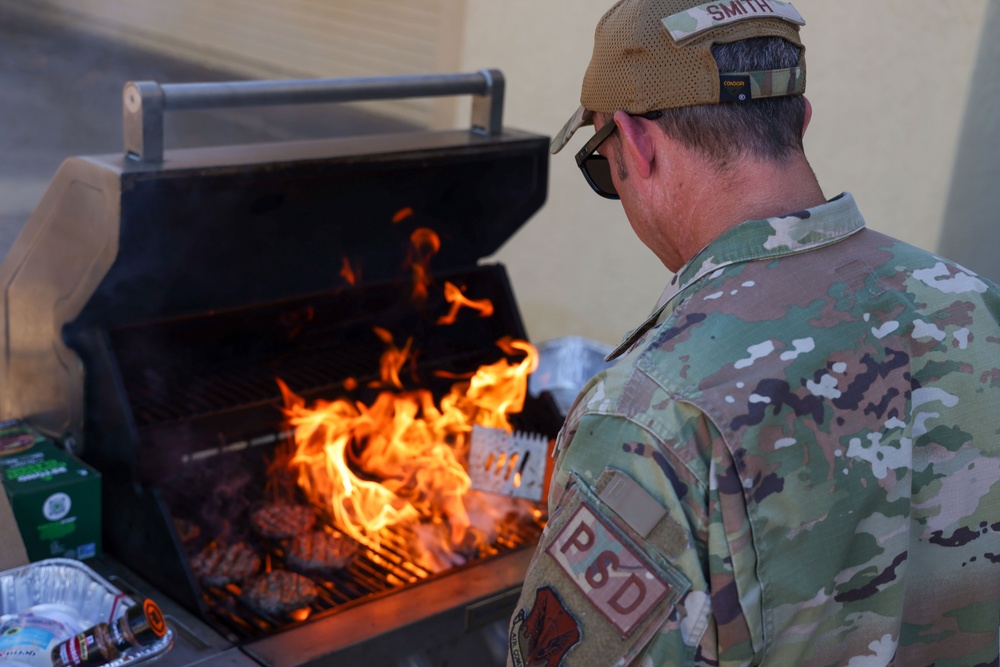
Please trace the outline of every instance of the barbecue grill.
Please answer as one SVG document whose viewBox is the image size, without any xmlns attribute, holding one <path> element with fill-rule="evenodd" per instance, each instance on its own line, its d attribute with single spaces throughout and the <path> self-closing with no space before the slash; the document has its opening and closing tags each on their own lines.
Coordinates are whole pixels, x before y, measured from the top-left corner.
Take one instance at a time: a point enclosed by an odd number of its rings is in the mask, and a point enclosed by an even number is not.
<svg viewBox="0 0 1000 667">
<path fill-rule="evenodd" d="M 538 506 L 534 521 L 520 522 L 479 551 L 442 572 L 409 562 L 391 538 L 374 548 L 366 545 L 348 568 L 320 579 L 317 600 L 295 618 L 247 609 L 230 589 L 206 586 L 191 574 L 191 546 L 237 530 L 248 504 L 266 500 L 288 435 L 277 377 L 302 398 L 370 400 L 379 384 L 380 328 L 420 349 L 405 377 L 439 397 L 453 380 L 503 356 L 498 339 L 527 339 L 505 268 L 482 263 L 537 211 L 546 198 L 548 138 L 502 127 L 503 77 L 497 70 L 478 73 L 372 79 L 184 84 L 128 83 L 124 90 L 125 154 L 67 158 L 0 268 L 3 355 L 0 361 L 0 415 L 24 418 L 99 469 L 104 477 L 105 547 L 110 554 L 213 628 L 240 651 L 267 665 L 311 665 L 363 656 L 387 664 L 425 650 L 448 662 L 448 647 L 471 646 L 468 637 L 507 619 L 544 518 Z M 164 151 L 163 114 L 173 110 L 471 94 L 471 129 Z M 562 418 L 550 396 L 529 399 L 514 426 L 553 438 Z M 494 306 L 491 318 L 463 312 L 451 326 L 440 326 L 438 316 L 449 308 L 439 287 L 447 282 Z M 431 230 L 441 247 L 424 258 L 434 289 L 415 299 L 414 235 L 415 230 Z M 287 543 L 258 544 L 267 563 L 280 561 Z"/>
</svg>

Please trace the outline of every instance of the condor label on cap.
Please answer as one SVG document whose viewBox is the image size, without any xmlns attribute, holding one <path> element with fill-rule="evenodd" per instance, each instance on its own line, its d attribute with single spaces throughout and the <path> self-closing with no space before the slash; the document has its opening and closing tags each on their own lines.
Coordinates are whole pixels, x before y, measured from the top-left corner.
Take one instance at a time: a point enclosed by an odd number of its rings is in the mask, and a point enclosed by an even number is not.
<svg viewBox="0 0 1000 667">
<path fill-rule="evenodd" d="M 779 18 L 800 26 L 805 25 L 805 21 L 797 10 L 790 3 L 777 0 L 730 0 L 723 2 L 711 2 L 702 4 L 688 10 L 663 18 L 662 22 L 674 40 L 678 42 L 713 29 L 751 18 Z"/>
<path fill-rule="evenodd" d="M 738 102 L 749 101 L 752 97 L 752 91 L 749 77 L 744 75 L 720 75 L 720 102 Z"/>
</svg>

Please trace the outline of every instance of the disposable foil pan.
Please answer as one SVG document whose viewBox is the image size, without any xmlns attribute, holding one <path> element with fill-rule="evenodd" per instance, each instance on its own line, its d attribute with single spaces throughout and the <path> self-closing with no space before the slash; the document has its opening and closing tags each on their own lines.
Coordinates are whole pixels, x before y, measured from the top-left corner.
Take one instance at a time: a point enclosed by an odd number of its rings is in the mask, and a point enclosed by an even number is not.
<svg viewBox="0 0 1000 667">
<path fill-rule="evenodd" d="M 21 613 L 38 605 L 64 605 L 76 611 L 81 617 L 85 629 L 102 622 L 112 623 L 125 614 L 126 609 L 137 603 L 80 561 L 56 558 L 37 562 L 0 573 L 0 616 Z M 117 659 L 106 664 L 110 667 L 133 664 L 159 656 L 171 648 L 174 638 L 173 630 L 168 627 L 167 633 L 150 646 L 129 648 Z"/>
<path fill-rule="evenodd" d="M 529 378 L 529 391 L 534 397 L 545 391 L 550 392 L 562 414 L 566 416 L 581 389 L 592 377 L 611 365 L 603 360 L 612 348 L 596 341 L 576 336 L 571 336 L 542 342 L 536 346 L 540 357 L 538 367 Z"/>
</svg>

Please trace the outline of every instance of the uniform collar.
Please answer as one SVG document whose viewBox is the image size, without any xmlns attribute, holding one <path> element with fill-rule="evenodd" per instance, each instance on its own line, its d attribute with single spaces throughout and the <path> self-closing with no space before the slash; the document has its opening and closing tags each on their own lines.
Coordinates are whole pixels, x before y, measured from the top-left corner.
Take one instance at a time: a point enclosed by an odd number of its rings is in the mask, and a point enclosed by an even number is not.
<svg viewBox="0 0 1000 667">
<path fill-rule="evenodd" d="M 819 206 L 770 219 L 746 221 L 729 229 L 708 244 L 678 271 L 659 299 L 656 309 L 640 326 L 628 333 L 622 341 L 605 359 L 609 361 L 619 356 L 628 349 L 657 322 L 664 311 L 677 297 L 703 278 L 731 265 L 751 261 L 776 258 L 812 250 L 838 242 L 864 228 L 865 223 L 850 193 L 844 193 Z"/>
</svg>

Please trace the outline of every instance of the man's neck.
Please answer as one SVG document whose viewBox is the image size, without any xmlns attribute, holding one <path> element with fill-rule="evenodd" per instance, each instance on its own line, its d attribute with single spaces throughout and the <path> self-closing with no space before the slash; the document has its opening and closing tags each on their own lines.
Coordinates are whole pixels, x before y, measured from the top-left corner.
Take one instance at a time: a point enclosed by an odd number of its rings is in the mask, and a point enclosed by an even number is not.
<svg viewBox="0 0 1000 667">
<path fill-rule="evenodd" d="M 759 161 L 743 161 L 722 172 L 702 161 L 691 162 L 670 197 L 671 216 L 664 222 L 673 229 L 671 235 L 682 265 L 713 240 L 729 229 L 747 220 L 772 218 L 813 207 L 825 202 L 825 197 L 805 156 L 798 154 L 785 162 Z M 665 261 L 668 267 L 675 271 L 680 267 L 673 267 Z"/>
</svg>

